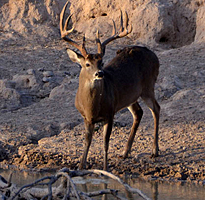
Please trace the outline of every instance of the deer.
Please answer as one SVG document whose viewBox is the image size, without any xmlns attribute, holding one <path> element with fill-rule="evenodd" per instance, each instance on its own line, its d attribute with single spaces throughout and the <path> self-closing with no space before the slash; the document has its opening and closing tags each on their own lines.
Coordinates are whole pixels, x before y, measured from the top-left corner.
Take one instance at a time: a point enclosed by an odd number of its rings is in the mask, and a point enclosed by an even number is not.
<svg viewBox="0 0 205 200">
<path fill-rule="evenodd" d="M 152 113 L 154 120 L 154 139 L 151 157 L 157 157 L 159 153 L 158 138 L 160 107 L 155 97 L 154 88 L 159 71 L 159 61 L 155 53 L 145 47 L 137 46 L 129 46 L 117 51 L 116 55 L 105 67 L 103 64 L 103 58 L 105 54 L 106 45 L 115 40 L 127 36 L 132 30 L 132 26 L 128 24 L 128 15 L 126 11 L 124 18 L 121 11 L 121 30 L 117 32 L 114 20 L 113 21 L 113 32 L 111 36 L 101 43 L 98 30 L 96 36 L 97 53 L 95 54 L 88 53 L 85 46 L 85 34 L 81 45 L 69 37 L 67 36 L 74 31 L 74 26 L 68 30 L 68 25 L 72 15 L 69 15 L 65 22 L 65 12 L 68 2 L 64 6 L 60 14 L 60 30 L 61 38 L 70 44 L 71 46 L 80 51 L 80 53 L 70 49 L 67 49 L 67 53 L 71 61 L 80 64 L 81 68 L 79 76 L 79 84 L 75 99 L 75 106 L 82 116 L 84 120 L 85 132 L 84 151 L 79 165 L 79 169 L 83 169 L 86 168 L 87 157 L 94 132 L 95 124 L 99 122 L 103 122 L 103 149 L 104 153 L 103 160 L 103 169 L 107 171 L 108 169 L 108 155 L 109 141 L 112 130 L 114 114 L 123 109 L 128 108 L 133 117 L 133 124 L 122 157 L 125 159 L 130 155 L 133 142 L 140 122 L 144 112 L 138 102 L 139 97 L 141 97 Z"/>
</svg>

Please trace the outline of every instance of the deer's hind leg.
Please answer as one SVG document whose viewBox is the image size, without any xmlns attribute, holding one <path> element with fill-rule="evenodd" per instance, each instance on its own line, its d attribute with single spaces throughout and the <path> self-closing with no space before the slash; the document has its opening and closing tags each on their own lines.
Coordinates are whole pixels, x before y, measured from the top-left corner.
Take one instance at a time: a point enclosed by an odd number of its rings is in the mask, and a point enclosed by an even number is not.
<svg viewBox="0 0 205 200">
<path fill-rule="evenodd" d="M 129 153 L 130 153 L 134 138 L 136 134 L 137 129 L 140 123 L 143 113 L 143 111 L 138 103 L 139 102 L 135 102 L 135 103 L 128 107 L 128 108 L 131 113 L 133 117 L 133 123 L 129 137 L 127 142 L 123 156 L 123 158 L 127 158 Z"/>
<path fill-rule="evenodd" d="M 158 143 L 158 135 L 159 123 L 160 107 L 154 96 L 154 94 L 152 95 L 147 96 L 142 96 L 142 98 L 151 111 L 154 119 L 154 140 L 152 153 L 152 157 L 157 157 L 158 155 L 159 148 Z"/>
</svg>

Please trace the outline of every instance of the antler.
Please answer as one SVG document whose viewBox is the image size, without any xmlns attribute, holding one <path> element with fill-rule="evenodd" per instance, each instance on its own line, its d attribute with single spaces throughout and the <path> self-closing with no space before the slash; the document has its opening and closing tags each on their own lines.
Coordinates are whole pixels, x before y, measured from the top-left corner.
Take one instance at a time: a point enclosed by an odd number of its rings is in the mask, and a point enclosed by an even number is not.
<svg viewBox="0 0 205 200">
<path fill-rule="evenodd" d="M 80 45 L 71 39 L 67 37 L 72 31 L 73 33 L 74 27 L 73 27 L 69 30 L 67 30 L 68 25 L 70 20 L 72 16 L 73 15 L 69 15 L 65 22 L 64 27 L 63 24 L 65 12 L 66 9 L 69 1 L 67 1 L 62 10 L 60 16 L 60 28 L 61 38 L 68 42 L 68 43 L 76 48 L 80 51 L 83 56 L 83 57 L 87 57 L 88 54 L 87 53 L 85 46 L 85 36 L 83 37 L 83 41 L 82 45 Z"/>
<path fill-rule="evenodd" d="M 105 49 L 107 44 L 116 39 L 124 37 L 130 33 L 131 33 L 132 29 L 132 25 L 128 30 L 128 15 L 126 11 L 125 14 L 125 26 L 124 28 L 123 23 L 122 10 L 121 12 L 121 31 L 120 33 L 116 33 L 116 28 L 114 20 L 113 23 L 113 32 L 111 37 L 107 39 L 101 44 L 99 37 L 99 32 L 97 31 L 96 37 L 96 41 L 98 48 L 98 53 L 104 55 L 105 53 Z"/>
</svg>

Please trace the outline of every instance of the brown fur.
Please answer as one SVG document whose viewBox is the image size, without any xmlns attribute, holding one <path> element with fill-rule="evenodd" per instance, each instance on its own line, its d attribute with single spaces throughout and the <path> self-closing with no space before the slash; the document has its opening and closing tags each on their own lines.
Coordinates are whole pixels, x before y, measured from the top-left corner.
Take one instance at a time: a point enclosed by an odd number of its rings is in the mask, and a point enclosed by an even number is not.
<svg viewBox="0 0 205 200">
<path fill-rule="evenodd" d="M 158 156 L 158 134 L 159 114 L 160 108 L 154 96 L 154 87 L 159 71 L 159 62 L 157 56 L 151 51 L 144 47 L 135 46 L 133 47 L 127 47 L 119 51 L 116 56 L 109 64 L 102 68 L 102 58 L 97 53 L 96 55 L 90 54 L 85 58 L 78 54 L 76 54 L 78 59 L 72 61 L 80 63 L 82 67 L 79 79 L 79 86 L 75 102 L 76 107 L 84 118 L 86 131 L 85 142 L 85 148 L 83 157 L 80 164 L 80 169 L 85 166 L 87 156 L 93 133 L 95 123 L 101 121 L 105 121 L 104 130 L 104 151 L 105 155 L 104 160 L 104 169 L 107 170 L 107 153 L 114 115 L 115 113 L 124 108 L 128 107 L 133 116 L 133 125 L 131 131 L 130 137 L 128 140 L 124 154 L 124 158 L 126 158 L 130 152 L 137 128 L 140 122 L 143 112 L 137 101 L 140 96 L 152 111 L 155 123 L 155 130 L 153 152 L 153 156 Z M 104 71 L 104 76 L 101 78 L 96 78 L 95 74 L 100 70 Z M 89 62 L 89 66 L 85 65 Z"/>
</svg>

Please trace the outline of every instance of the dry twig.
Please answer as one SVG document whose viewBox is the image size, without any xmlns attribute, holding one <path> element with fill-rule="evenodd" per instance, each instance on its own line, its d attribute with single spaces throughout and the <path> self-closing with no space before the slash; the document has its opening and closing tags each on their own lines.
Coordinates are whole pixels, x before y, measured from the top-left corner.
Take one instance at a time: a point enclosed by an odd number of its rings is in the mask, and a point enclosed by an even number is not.
<svg viewBox="0 0 205 200">
<path fill-rule="evenodd" d="M 127 200 L 124 198 L 119 196 L 117 190 L 111 189 L 104 189 L 99 191 L 89 192 L 86 193 L 81 191 L 78 191 L 72 179 L 74 177 L 80 176 L 84 176 L 94 174 L 107 176 L 112 179 L 118 181 L 122 185 L 123 185 L 126 190 L 132 193 L 136 193 L 142 197 L 146 200 L 151 200 L 143 192 L 138 189 L 132 187 L 125 183 L 118 177 L 108 172 L 101 170 L 81 170 L 83 171 L 78 170 L 72 171 L 67 168 L 63 168 L 53 176 L 49 176 L 41 178 L 42 179 L 37 180 L 33 183 L 22 186 L 24 187 L 19 188 L 10 182 L 6 181 L 3 177 L 0 176 L 0 195 L 1 199 L 8 200 L 15 200 L 20 198 L 29 199 L 35 199 L 39 198 L 43 200 L 44 199 L 50 199 L 48 200 L 57 199 L 61 199 L 66 200 L 71 198 L 69 197 L 73 197 L 78 200 L 82 199 L 87 200 L 93 200 L 92 197 L 106 194 L 110 194 L 114 197 L 119 200 Z M 58 187 L 54 187 L 53 184 L 61 178 L 61 182 Z M 38 188 L 35 186 L 47 186 L 47 188 Z M 10 194 L 8 197 L 8 189 Z"/>
</svg>

